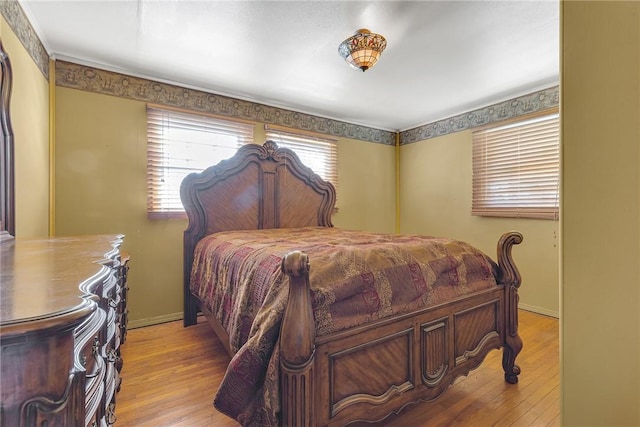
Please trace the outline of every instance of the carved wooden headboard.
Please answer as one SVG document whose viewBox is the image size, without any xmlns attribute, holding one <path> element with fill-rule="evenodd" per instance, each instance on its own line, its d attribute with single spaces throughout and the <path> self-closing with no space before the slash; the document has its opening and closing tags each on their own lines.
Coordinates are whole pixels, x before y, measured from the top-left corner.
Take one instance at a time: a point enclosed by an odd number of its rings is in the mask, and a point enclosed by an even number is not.
<svg viewBox="0 0 640 427">
<path fill-rule="evenodd" d="M 262 145 L 248 144 L 241 147 L 234 156 L 217 164 L 200 173 L 192 173 L 185 178 L 181 185 L 181 198 L 189 220 L 189 226 L 185 233 L 193 234 L 198 240 L 204 236 L 219 231 L 243 229 L 284 228 L 311 226 L 331 226 L 331 215 L 335 202 L 335 190 L 331 184 L 323 180 L 309 168 L 303 165 L 295 153 L 287 148 L 278 148 L 274 141 L 267 141 Z"/>
<path fill-rule="evenodd" d="M 302 163 L 294 152 L 285 148 L 279 148 L 275 142 L 268 140 L 263 145 L 249 144 L 242 146 L 233 157 L 212 166 L 200 173 L 192 173 L 182 181 L 180 194 L 189 222 L 184 234 L 185 305 L 190 298 L 188 284 L 194 249 L 198 241 L 208 234 L 229 230 L 277 228 L 293 228 L 309 226 L 321 226 L 332 227 L 331 216 L 336 200 L 335 190 L 332 184 L 323 180 L 309 168 Z"/>
</svg>

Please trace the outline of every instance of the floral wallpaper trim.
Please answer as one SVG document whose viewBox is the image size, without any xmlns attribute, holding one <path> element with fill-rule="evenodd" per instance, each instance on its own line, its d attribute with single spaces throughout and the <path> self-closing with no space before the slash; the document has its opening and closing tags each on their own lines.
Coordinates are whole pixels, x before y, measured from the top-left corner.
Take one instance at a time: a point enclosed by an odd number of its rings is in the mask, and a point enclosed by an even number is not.
<svg viewBox="0 0 640 427">
<path fill-rule="evenodd" d="M 489 124 L 524 115 L 548 109 L 559 106 L 559 87 L 555 86 L 476 110 L 431 123 L 412 129 L 400 132 L 400 145 L 407 144 L 445 135 Z"/>
<path fill-rule="evenodd" d="M 46 79 L 48 80 L 49 76 L 49 55 L 44 47 L 17 0 L 0 0 L 0 12 L 25 48 Z"/>
<path fill-rule="evenodd" d="M 388 131 L 362 126 L 265 105 L 206 92 L 177 86 L 63 61 L 56 61 L 56 85 L 69 88 L 115 96 L 208 113 L 305 130 L 336 136 L 395 146 L 395 133 Z"/>
</svg>

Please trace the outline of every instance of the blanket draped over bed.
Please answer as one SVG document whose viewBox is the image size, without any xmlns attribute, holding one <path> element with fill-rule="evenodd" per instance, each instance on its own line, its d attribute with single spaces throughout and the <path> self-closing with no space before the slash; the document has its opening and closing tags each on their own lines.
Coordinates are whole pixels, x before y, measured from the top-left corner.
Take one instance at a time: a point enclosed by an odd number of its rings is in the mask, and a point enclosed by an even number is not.
<svg viewBox="0 0 640 427">
<path fill-rule="evenodd" d="M 277 340 L 288 293 L 288 279 L 281 271 L 281 259 L 292 250 L 304 251 L 309 257 L 311 267 L 309 276 L 317 337 L 390 316 L 440 304 L 473 292 L 497 286 L 496 280 L 497 266 L 488 256 L 466 243 L 452 239 L 409 235 L 401 236 L 352 231 L 323 227 L 233 231 L 216 233 L 203 238 L 196 247 L 191 275 L 191 291 L 202 300 L 227 331 L 234 355 L 214 400 L 217 409 L 246 425 L 278 425 L 279 399 L 279 360 Z"/>
</svg>

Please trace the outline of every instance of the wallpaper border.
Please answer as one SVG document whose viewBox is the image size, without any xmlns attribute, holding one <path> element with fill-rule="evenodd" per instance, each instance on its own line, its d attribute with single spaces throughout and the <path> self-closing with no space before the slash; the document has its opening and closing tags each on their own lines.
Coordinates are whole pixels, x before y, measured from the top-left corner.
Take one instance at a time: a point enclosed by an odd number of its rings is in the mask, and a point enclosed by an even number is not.
<svg viewBox="0 0 640 427">
<path fill-rule="evenodd" d="M 191 110 L 258 122 L 283 126 L 330 135 L 395 146 L 395 132 L 377 129 L 270 106 L 220 95 L 127 75 L 64 61 L 56 61 L 56 85 L 79 90 L 98 93 Z"/>
<path fill-rule="evenodd" d="M 421 141 L 489 124 L 524 115 L 549 109 L 559 105 L 559 86 L 555 86 L 488 106 L 408 130 L 400 132 L 400 144 L 402 145 Z"/>
<path fill-rule="evenodd" d="M 25 48 L 28 53 L 34 61 L 36 65 L 48 81 L 49 78 L 49 55 L 32 26 L 22 8 L 17 0 L 0 0 L 0 12 Z"/>
</svg>

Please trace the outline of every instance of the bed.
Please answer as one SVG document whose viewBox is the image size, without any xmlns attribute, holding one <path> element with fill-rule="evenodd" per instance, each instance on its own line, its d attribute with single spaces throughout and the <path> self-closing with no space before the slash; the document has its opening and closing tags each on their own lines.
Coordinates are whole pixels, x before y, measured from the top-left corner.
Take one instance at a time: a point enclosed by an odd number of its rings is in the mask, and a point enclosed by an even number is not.
<svg viewBox="0 0 640 427">
<path fill-rule="evenodd" d="M 233 157 L 203 171 L 186 176 L 181 186 L 181 198 L 189 220 L 184 235 L 184 327 L 197 323 L 197 316 L 201 311 L 231 356 L 231 362 L 214 398 L 214 406 L 243 425 L 333 426 L 380 421 L 416 402 L 433 400 L 442 395 L 455 379 L 479 366 L 489 351 L 502 348 L 505 381 L 516 384 L 520 370 L 514 360 L 523 347 L 518 332 L 518 289 L 522 280 L 511 256 L 512 246 L 523 241 L 519 232 L 506 232 L 497 242 L 497 263 L 468 244 L 451 239 L 420 236 L 395 236 L 333 228 L 331 218 L 336 199 L 334 188 L 301 163 L 293 152 L 267 140 L 263 145 L 245 144 Z"/>
</svg>

